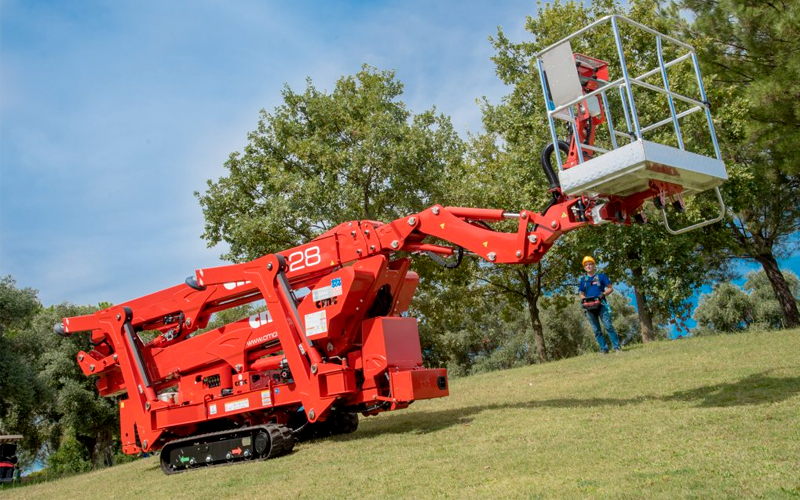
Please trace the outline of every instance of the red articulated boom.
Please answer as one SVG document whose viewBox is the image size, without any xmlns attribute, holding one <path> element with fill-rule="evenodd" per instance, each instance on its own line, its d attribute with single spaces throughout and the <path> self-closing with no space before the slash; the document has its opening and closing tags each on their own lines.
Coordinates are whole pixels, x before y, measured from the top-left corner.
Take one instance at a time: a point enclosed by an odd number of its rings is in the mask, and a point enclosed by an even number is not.
<svg viewBox="0 0 800 500">
<path fill-rule="evenodd" d="M 358 416 L 406 408 L 416 400 L 448 396 L 447 370 L 424 368 L 416 319 L 405 316 L 419 280 L 408 255 L 423 253 L 450 258 L 449 268 L 458 264 L 466 251 L 495 264 L 526 264 L 538 262 L 562 234 L 588 224 L 644 222 L 640 208 L 650 199 L 663 212 L 668 196 L 682 209 L 681 193 L 694 193 L 716 188 L 722 212 L 724 208 L 718 186 L 726 179 L 696 62 L 701 101 L 674 94 L 669 87 L 665 68 L 674 63 L 661 60 L 657 69 L 633 79 L 622 66 L 623 77 L 610 82 L 608 63 L 572 52 L 568 40 L 586 31 L 582 30 L 537 55 L 553 142 L 541 155 L 553 200 L 543 212 L 435 206 L 389 223 L 362 220 L 343 223 L 306 244 L 240 264 L 199 270 L 183 284 L 84 316 L 66 318 L 54 328 L 61 336 L 90 330 L 92 350 L 78 353 L 78 362 L 86 376 L 96 376 L 100 395 L 119 396 L 122 450 L 129 454 L 161 450 L 161 465 L 167 474 L 192 468 L 276 457 L 291 452 L 297 436 L 354 432 L 358 424 Z M 645 127 L 638 122 L 631 86 L 660 69 L 665 89 L 647 86 L 669 96 L 670 118 Z M 677 120 L 694 111 L 705 111 L 717 156 L 714 160 L 685 150 Z M 263 312 L 200 334 L 215 312 L 263 300 L 267 308 Z M 605 92 L 619 89 L 629 131 L 622 133 L 613 127 Z M 643 140 L 644 132 L 672 123 L 676 132 L 678 148 Z M 556 139 L 554 118 L 570 123 L 569 142 Z M 595 146 L 596 130 L 604 123 L 609 129 L 606 148 Z M 494 231 L 490 224 L 516 218 L 515 232 Z M 612 23 L 615 34 L 621 22 L 641 26 L 620 16 L 609 16 L 592 24 Z M 695 108 L 676 114 L 673 97 L 696 104 Z M 550 161 L 556 147 L 568 157 L 555 171 Z M 145 344 L 138 332 L 157 331 L 157 336 Z M 710 220 L 673 232 L 677 234 L 721 220 Z M 688 51 L 692 47 L 669 38 Z"/>
<path fill-rule="evenodd" d="M 493 263 L 537 263 L 561 234 L 587 224 L 577 209 L 580 197 L 552 205 L 545 215 L 530 212 L 508 213 L 501 210 L 435 206 L 387 224 L 373 221 L 355 221 L 341 224 L 306 244 L 245 263 L 198 270 L 186 283 L 84 316 L 68 318 L 56 325 L 56 332 L 65 335 L 90 330 L 93 350 L 78 354 L 79 365 L 87 376 L 96 375 L 100 395 L 120 397 L 122 451 L 131 454 L 161 450 L 162 467 L 167 474 L 195 467 L 283 455 L 293 449 L 294 437 L 312 426 L 327 433 L 353 432 L 358 424 L 357 413 L 368 415 L 405 408 L 415 400 L 448 396 L 447 370 L 423 368 L 416 318 L 400 316 L 407 310 L 419 280 L 407 257 L 389 259 L 398 252 L 429 252 L 459 260 L 466 249 Z M 198 335 L 215 312 L 264 299 L 267 311 Z M 511 233 L 492 231 L 487 223 L 518 218 L 518 231 Z M 137 332 L 158 330 L 159 336 L 144 344 Z"/>
</svg>

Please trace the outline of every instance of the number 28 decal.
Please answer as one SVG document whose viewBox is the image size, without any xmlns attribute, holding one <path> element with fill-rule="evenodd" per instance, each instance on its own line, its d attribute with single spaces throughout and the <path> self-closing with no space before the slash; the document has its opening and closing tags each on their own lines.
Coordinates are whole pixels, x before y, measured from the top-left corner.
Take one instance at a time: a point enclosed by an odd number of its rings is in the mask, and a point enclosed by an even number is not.
<svg viewBox="0 0 800 500">
<path fill-rule="evenodd" d="M 299 271 L 299 270 L 319 264 L 321 261 L 321 252 L 319 246 L 313 246 L 307 248 L 304 250 L 291 253 L 288 258 L 289 264 L 289 272 Z"/>
</svg>

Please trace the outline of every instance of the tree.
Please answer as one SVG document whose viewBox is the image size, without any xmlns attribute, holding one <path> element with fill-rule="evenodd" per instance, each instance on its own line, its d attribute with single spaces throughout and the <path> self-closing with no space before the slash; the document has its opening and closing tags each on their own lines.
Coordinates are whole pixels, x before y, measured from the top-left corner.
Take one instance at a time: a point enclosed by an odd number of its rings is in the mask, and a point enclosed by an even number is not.
<svg viewBox="0 0 800 500">
<path fill-rule="evenodd" d="M 547 183 L 539 167 L 542 148 L 550 141 L 539 77 L 532 65 L 534 54 L 595 20 L 612 13 L 623 13 L 657 29 L 665 30 L 665 21 L 657 15 L 655 2 L 644 0 L 632 2 L 627 10 L 612 0 L 601 0 L 587 6 L 577 2 L 555 3 L 541 6 L 537 16 L 526 21 L 526 29 L 534 37 L 532 42 L 511 42 L 500 29 L 492 41 L 496 50 L 495 60 L 497 75 L 513 90 L 499 105 L 483 101 L 485 135 L 471 141 L 472 158 L 486 171 L 483 183 L 467 178 L 482 190 L 472 199 L 490 199 L 494 204 L 506 207 L 537 205 L 543 207 L 548 200 Z M 698 234 L 673 238 L 658 224 L 629 227 L 609 225 L 584 229 L 564 237 L 535 268 L 523 274 L 498 269 L 499 279 L 491 279 L 498 287 L 516 291 L 530 311 L 532 326 L 540 339 L 541 352 L 546 352 L 538 311 L 538 300 L 547 294 L 569 292 L 561 285 L 566 281 L 576 281 L 581 255 L 600 253 L 609 264 L 608 273 L 615 281 L 629 281 L 635 290 L 641 333 L 644 341 L 655 339 L 658 325 L 653 325 L 653 318 L 688 317 L 686 300 L 722 266 L 724 261 L 717 257 L 715 240 L 703 238 L 704 245 L 698 246 Z M 636 32 L 626 33 L 626 45 L 635 47 L 627 60 L 634 73 L 656 66 L 657 56 L 654 40 Z M 591 33 L 584 41 L 573 41 L 573 50 L 609 60 L 616 60 L 616 47 L 610 33 Z M 674 85 L 686 85 L 695 75 L 688 70 L 673 76 Z M 645 105 L 639 110 L 645 121 L 655 114 L 655 104 Z M 689 140 L 694 129 L 690 127 L 686 135 Z M 660 102 L 661 117 L 664 103 Z"/>
<path fill-rule="evenodd" d="M 683 328 L 692 310 L 688 300 L 702 285 L 723 276 L 727 270 L 727 257 L 720 250 L 723 244 L 714 229 L 706 228 L 678 236 L 670 234 L 658 221 L 662 214 L 649 205 L 645 207 L 645 214 L 653 223 L 623 227 L 610 224 L 584 231 L 580 236 L 574 261 L 576 270 L 580 254 L 595 254 L 608 264 L 606 271 L 615 282 L 625 282 L 633 288 L 637 308 L 642 342 L 648 342 L 655 339 L 661 320 Z M 635 30 L 622 30 L 623 45 L 630 50 L 625 58 L 630 74 L 638 75 L 658 66 L 658 55 L 653 37 Z M 704 122 L 699 115 L 691 115 L 680 122 L 685 146 L 688 150 L 711 156 L 715 155 Z M 641 23 L 662 33 L 670 33 L 674 30 L 669 20 L 660 14 L 657 3 L 649 0 L 632 1 L 624 14 Z M 642 125 L 656 123 L 665 117 L 665 102 L 661 96 L 638 90 L 637 111 Z M 690 64 L 672 66 L 668 71 L 671 89 L 686 95 L 697 95 L 696 77 Z M 677 147 L 674 131 L 668 126 L 655 129 L 645 134 L 645 139 Z M 590 54 L 616 61 L 613 45 L 599 37 L 592 41 Z M 688 211 L 696 221 L 707 206 L 707 195 L 699 195 L 689 204 Z M 680 223 L 691 219 L 677 215 Z M 621 116 L 621 111 L 615 110 L 613 116 Z M 670 47 L 664 49 L 668 60 Z M 677 103 L 679 113 L 683 103 Z M 616 5 L 613 10 L 620 11 Z"/>
<path fill-rule="evenodd" d="M 723 282 L 716 285 L 711 293 L 701 296 L 699 303 L 694 313 L 694 318 L 701 327 L 724 332 L 732 332 L 744 330 L 754 321 L 750 302 L 747 296 L 740 288 L 729 282 Z"/>
<path fill-rule="evenodd" d="M 576 294 L 570 296 L 554 297 L 545 300 L 543 305 L 542 318 L 548 350 L 548 359 L 555 360 L 579 355 L 585 352 L 592 352 L 596 350 L 596 344 L 590 327 Z"/>
<path fill-rule="evenodd" d="M 283 91 L 284 103 L 269 114 L 262 110 L 257 130 L 249 134 L 244 153 L 232 153 L 226 164 L 228 175 L 216 181 L 209 180 L 206 194 L 197 193 L 206 221 L 205 237 L 211 246 L 224 241 L 230 245 L 230 251 L 222 257 L 235 261 L 243 261 L 305 243 L 331 227 L 350 220 L 381 220 L 387 222 L 437 203 L 446 204 L 451 197 L 452 172 L 458 172 L 463 159 L 464 145 L 448 118 L 431 110 L 414 115 L 400 99 L 403 87 L 392 72 L 364 66 L 357 75 L 339 78 L 332 93 L 317 90 L 309 79 L 303 94 L 286 87 Z M 442 311 L 429 309 L 427 315 L 420 317 L 421 340 L 426 362 L 436 363 L 447 358 L 438 337 L 443 331 L 438 322 L 446 320 Z M 448 291 L 455 273 L 446 274 L 421 258 L 415 262 L 415 269 L 423 277 L 417 294 L 436 297 Z"/>
<path fill-rule="evenodd" d="M 795 153 L 800 136 L 800 83 L 800 36 L 800 4 L 787 1 L 763 2 L 724 0 L 712 2 L 700 0 L 681 0 L 673 4 L 672 18 L 696 42 L 701 60 L 715 69 L 710 98 L 718 110 L 716 114 L 727 126 L 721 128 L 720 139 L 729 168 L 731 180 L 725 186 L 731 217 L 727 222 L 731 237 L 728 248 L 731 255 L 753 260 L 762 265 L 783 312 L 785 327 L 800 327 L 800 313 L 777 263 L 777 259 L 798 247 L 790 240 L 800 227 L 800 205 L 796 202 L 800 195 L 800 157 Z M 688 9 L 692 15 L 682 17 L 677 9 Z"/>
<path fill-rule="evenodd" d="M 769 328 L 782 328 L 784 318 L 781 307 L 772 290 L 770 281 L 764 270 L 748 273 L 744 286 L 744 290 L 730 282 L 723 282 L 716 285 L 711 293 L 702 295 L 694 316 L 700 327 L 727 332 L 741 331 L 752 327 Z M 800 280 L 793 272 L 784 272 L 784 278 L 790 288 L 794 302 L 800 300 Z"/>
<path fill-rule="evenodd" d="M 696 44 L 699 57 L 714 68 L 716 84 L 735 87 L 747 106 L 743 142 L 767 151 L 774 160 L 783 165 L 787 173 L 800 174 L 800 159 L 797 154 L 797 145 L 800 141 L 800 57 L 800 7 L 795 1 L 779 0 L 764 2 L 752 0 L 678 0 L 675 4 L 681 9 L 689 9 L 690 15 L 677 17 L 687 35 L 702 39 L 703 43 Z"/>
<path fill-rule="evenodd" d="M 52 330 L 53 325 L 64 317 L 83 315 L 93 313 L 98 307 L 63 304 L 42 309 L 33 319 L 29 327 L 19 332 L 16 338 L 15 350 L 31 367 L 36 375 L 29 381 L 39 389 L 37 401 L 30 413 L 23 416 L 16 422 L 26 425 L 37 436 L 39 446 L 30 450 L 41 454 L 40 458 L 47 458 L 56 453 L 66 442 L 74 452 L 76 446 L 82 448 L 82 455 L 88 463 L 76 467 L 75 471 L 112 464 L 119 430 L 117 403 L 115 399 L 101 397 L 97 392 L 94 378 L 84 376 L 76 362 L 78 351 L 89 349 L 87 336 L 78 334 L 66 338 L 55 335 Z M 76 464 L 70 459 L 69 464 Z"/>
<path fill-rule="evenodd" d="M 6 276 L 0 279 L 0 337 L 4 337 L 9 330 L 18 329 L 25 326 L 39 309 L 41 305 L 37 297 L 37 291 L 33 289 L 29 288 L 20 289 L 16 287 L 16 281 L 10 276 Z"/>
<path fill-rule="evenodd" d="M 494 104 L 485 99 L 481 103 L 485 133 L 472 138 L 469 144 L 469 162 L 465 167 L 464 186 L 459 190 L 464 204 L 505 208 L 535 210 L 546 205 L 550 198 L 545 177 L 539 166 L 541 149 L 545 144 L 544 138 L 549 136 L 539 80 L 530 66 L 532 54 L 586 24 L 590 14 L 583 6 L 573 3 L 542 7 L 537 19 L 528 18 L 526 28 L 535 38 L 535 42 L 512 43 L 499 28 L 497 35 L 490 40 L 497 52 L 493 58 L 497 74 L 504 83 L 512 88 L 511 93 L 503 98 L 501 103 Z M 539 263 L 524 266 L 484 267 L 481 279 L 494 288 L 496 292 L 514 301 L 528 313 L 535 349 L 528 350 L 529 362 L 545 362 L 548 357 L 541 316 L 540 300 L 548 294 L 561 290 L 568 272 L 566 242 L 571 238 L 563 237 Z"/>
<path fill-rule="evenodd" d="M 78 351 L 87 347 L 85 336 L 78 335 L 68 338 L 57 337 L 52 331 L 53 324 L 64 317 L 91 313 L 97 308 L 66 305 L 42 308 L 36 296 L 36 291 L 28 288 L 18 290 L 12 277 L 6 277 L 0 283 L 0 324 L 3 330 L 0 340 L 0 427 L 3 432 L 22 433 L 23 466 L 29 465 L 36 459 L 47 459 L 53 455 L 57 470 L 83 470 L 100 465 L 109 465 L 113 462 L 114 436 L 118 431 L 118 419 L 115 401 L 100 397 L 94 386 L 94 380 L 84 376 L 75 360 Z"/>
<path fill-rule="evenodd" d="M 28 288 L 18 289 L 15 281 L 10 275 L 0 279 L 0 433 L 19 433 L 23 435 L 22 449 L 35 451 L 39 444 L 38 435 L 29 416 L 35 409 L 42 393 L 42 388 L 37 382 L 37 374 L 29 359 L 20 353 L 18 347 L 22 342 L 19 332 L 28 326 L 41 307 L 36 290 Z"/>
<path fill-rule="evenodd" d="M 309 78 L 305 92 L 299 94 L 287 86 L 283 91 L 284 103 L 270 114 L 262 110 L 257 130 L 251 133 L 243 153 L 232 153 L 225 166 L 229 174 L 216 181 L 208 181 L 206 194 L 197 193 L 206 221 L 205 237 L 212 246 L 223 241 L 229 244 L 231 250 L 223 257 L 235 261 L 248 260 L 304 243 L 341 222 L 363 219 L 389 221 L 447 200 L 450 172 L 460 165 L 464 146 L 448 119 L 432 110 L 413 115 L 399 99 L 404 88 L 391 71 L 380 71 L 365 65 L 356 75 L 338 79 L 331 94 L 316 89 Z"/>
<path fill-rule="evenodd" d="M 776 298 L 771 286 L 771 282 L 765 272 L 761 271 L 749 273 L 743 288 L 748 292 L 752 314 L 756 325 L 768 328 L 779 328 L 783 326 L 784 317 L 781 305 Z M 800 280 L 792 271 L 784 271 L 783 275 L 795 301 L 800 300 Z"/>
</svg>

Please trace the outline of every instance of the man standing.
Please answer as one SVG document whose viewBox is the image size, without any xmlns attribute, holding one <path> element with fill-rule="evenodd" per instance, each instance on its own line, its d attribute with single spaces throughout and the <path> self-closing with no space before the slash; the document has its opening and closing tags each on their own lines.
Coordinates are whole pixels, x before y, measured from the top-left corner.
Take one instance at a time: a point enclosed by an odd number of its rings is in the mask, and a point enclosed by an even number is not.
<svg viewBox="0 0 800 500">
<path fill-rule="evenodd" d="M 611 341 L 613 348 L 617 353 L 621 352 L 620 341 L 612 323 L 610 309 L 606 297 L 613 292 L 613 287 L 608 277 L 603 273 L 596 274 L 596 261 L 592 256 L 587 256 L 582 259 L 582 264 L 587 274 L 581 277 L 579 287 L 580 297 L 600 349 L 603 354 L 608 353 L 609 348 L 603 335 L 600 323 L 602 323 Z"/>
</svg>

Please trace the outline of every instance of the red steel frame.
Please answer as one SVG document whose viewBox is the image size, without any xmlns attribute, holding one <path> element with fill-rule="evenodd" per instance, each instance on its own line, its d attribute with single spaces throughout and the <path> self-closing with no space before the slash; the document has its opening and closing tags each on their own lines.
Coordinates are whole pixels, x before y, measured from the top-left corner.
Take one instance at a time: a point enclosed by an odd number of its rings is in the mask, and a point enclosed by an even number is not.
<svg viewBox="0 0 800 500">
<path fill-rule="evenodd" d="M 513 215 L 502 210 L 435 206 L 387 224 L 374 221 L 355 221 L 341 224 L 306 244 L 245 263 L 197 270 L 194 284 L 182 284 L 84 316 L 63 319 L 63 334 L 91 330 L 92 351 L 79 353 L 78 362 L 85 375 L 98 375 L 97 386 L 102 396 L 128 395 L 120 401 L 121 437 L 126 454 L 159 449 L 168 439 L 196 434 L 205 423 L 222 418 L 249 425 L 271 422 L 286 423 L 301 407 L 309 422 L 325 420 L 334 405 L 372 414 L 406 407 L 415 400 L 448 395 L 445 369 L 424 369 L 415 318 L 399 317 L 408 307 L 419 280 L 407 257 L 389 260 L 397 252 L 430 252 L 449 257 L 460 246 L 495 264 L 537 263 L 561 234 L 589 223 L 578 212 L 579 197 L 553 205 L 544 216 L 527 210 Z M 195 336 L 191 334 L 206 326 L 213 313 L 263 299 L 268 311 Z M 517 232 L 497 232 L 483 225 L 511 218 L 518 219 Z M 136 332 L 158 330 L 158 337 L 144 345 Z M 390 301 L 377 311 L 372 307 L 382 295 Z M 311 292 L 296 301 L 294 293 L 306 287 Z M 291 378 L 281 379 L 279 374 L 287 368 Z"/>
</svg>

